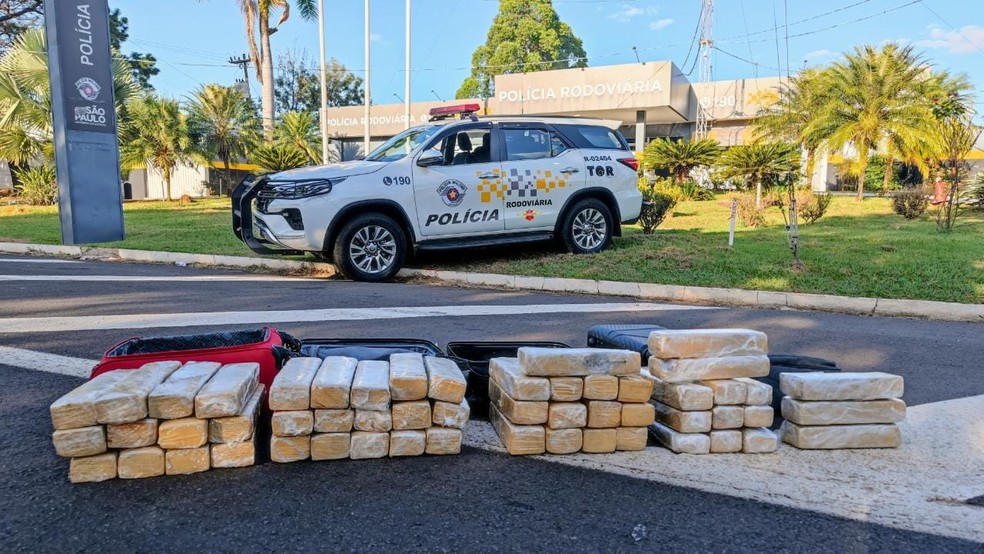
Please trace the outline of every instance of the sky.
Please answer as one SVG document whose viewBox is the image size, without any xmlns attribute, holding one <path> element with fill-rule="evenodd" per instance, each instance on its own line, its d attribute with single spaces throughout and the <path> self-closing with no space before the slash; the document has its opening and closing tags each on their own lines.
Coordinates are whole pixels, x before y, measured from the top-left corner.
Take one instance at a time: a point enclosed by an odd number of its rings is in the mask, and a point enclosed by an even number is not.
<svg viewBox="0 0 984 554">
<path fill-rule="evenodd" d="M 984 8 L 984 0 L 716 0 L 713 27 L 714 50 L 712 58 L 714 80 L 773 76 L 831 62 L 856 45 L 895 41 L 914 45 L 933 65 L 968 75 L 977 91 L 978 112 L 984 111 Z M 159 93 L 181 99 L 205 83 L 232 84 L 243 72 L 226 61 L 248 51 L 242 15 L 237 0 L 109 0 L 129 21 L 129 39 L 123 46 L 125 51 L 151 52 L 157 57 L 160 74 L 150 80 Z M 697 82 L 693 41 L 700 14 L 700 0 L 553 0 L 559 16 L 582 39 L 591 66 L 648 61 L 671 60 Z M 484 40 L 498 8 L 498 0 L 412 0 L 411 83 L 412 101 L 451 99 L 470 70 L 472 53 Z M 405 0 L 371 0 L 371 86 L 374 105 L 402 102 L 405 70 Z M 325 0 L 326 53 L 364 77 L 364 0 Z M 317 20 L 307 21 L 296 10 L 271 38 L 275 57 L 288 51 L 306 55 L 311 68 L 320 63 Z M 250 85 L 255 97 L 260 87 L 254 79 Z"/>
</svg>

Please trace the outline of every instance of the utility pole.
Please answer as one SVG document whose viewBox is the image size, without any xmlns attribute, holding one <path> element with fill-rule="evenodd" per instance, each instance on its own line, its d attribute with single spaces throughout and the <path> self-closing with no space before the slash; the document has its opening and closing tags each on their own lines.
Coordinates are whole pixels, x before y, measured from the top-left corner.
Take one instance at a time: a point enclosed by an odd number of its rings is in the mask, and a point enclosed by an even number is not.
<svg viewBox="0 0 984 554">
<path fill-rule="evenodd" d="M 246 53 L 239 57 L 230 57 L 228 61 L 229 64 L 240 66 L 243 71 L 244 76 L 243 81 L 247 98 L 250 98 L 249 75 L 248 67 L 251 59 Z"/>
<path fill-rule="evenodd" d="M 714 4 L 713 0 L 702 0 L 700 20 L 699 62 L 699 69 L 698 82 L 703 85 L 702 90 L 705 94 L 709 91 L 708 87 L 712 77 L 712 64 L 711 55 L 714 43 L 712 37 Z M 696 119 L 695 138 L 700 139 L 707 138 L 710 129 L 709 112 L 714 103 L 711 97 L 711 106 L 705 107 L 699 97 L 698 102 Z"/>
<path fill-rule="evenodd" d="M 364 0 L 364 50 L 365 58 L 364 105 L 364 156 L 368 156 L 370 152 L 370 143 L 371 139 L 370 124 L 371 87 L 370 84 L 371 73 L 370 68 L 370 44 L 371 40 L 370 29 L 370 0 Z"/>
<path fill-rule="evenodd" d="M 410 104 L 411 100 L 411 10 L 411 0 L 406 0 L 406 29 L 405 33 L 406 37 L 405 56 L 406 57 L 405 64 L 406 67 L 404 104 L 405 128 L 409 130 L 411 110 Z"/>
<path fill-rule="evenodd" d="M 320 78 L 321 98 L 319 114 L 320 114 L 320 127 L 322 143 L 322 164 L 328 165 L 329 161 L 329 144 L 326 113 L 327 107 L 326 61 L 325 31 L 324 14 L 324 0 L 319 0 L 319 9 L 318 13 L 319 29 L 320 51 Z"/>
</svg>

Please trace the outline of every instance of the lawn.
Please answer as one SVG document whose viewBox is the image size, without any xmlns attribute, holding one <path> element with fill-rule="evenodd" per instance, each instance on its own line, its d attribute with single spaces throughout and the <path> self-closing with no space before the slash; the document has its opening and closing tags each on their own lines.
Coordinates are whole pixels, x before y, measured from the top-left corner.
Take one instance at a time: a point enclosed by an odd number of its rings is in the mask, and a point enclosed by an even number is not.
<svg viewBox="0 0 984 554">
<path fill-rule="evenodd" d="M 654 235 L 646 236 L 633 226 L 608 251 L 592 256 L 561 255 L 551 246 L 475 251 L 455 255 L 452 263 L 431 254 L 413 263 L 419 267 L 528 275 L 567 277 L 769 290 L 984 303 L 984 211 L 968 212 L 953 234 L 939 234 L 930 215 L 911 222 L 893 214 L 888 200 L 875 198 L 859 203 L 848 197 L 837 197 L 825 217 L 815 224 L 800 226 L 800 256 L 806 268 L 793 270 L 781 213 L 773 207 L 768 216 L 768 226 L 755 229 L 737 228 L 734 248 L 727 247 L 728 201 L 682 202 Z M 252 255 L 231 233 L 228 199 L 210 199 L 183 206 L 158 202 L 138 202 L 125 204 L 127 240 L 106 246 L 139 249 L 241 255 Z M 60 238 L 56 209 L 0 205 L 0 241 L 22 241 L 57 244 Z"/>
</svg>

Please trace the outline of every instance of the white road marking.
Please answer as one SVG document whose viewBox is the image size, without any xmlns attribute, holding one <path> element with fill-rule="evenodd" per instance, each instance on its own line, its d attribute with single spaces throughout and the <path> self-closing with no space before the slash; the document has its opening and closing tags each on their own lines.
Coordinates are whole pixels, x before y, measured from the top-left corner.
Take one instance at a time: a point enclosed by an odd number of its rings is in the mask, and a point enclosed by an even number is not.
<svg viewBox="0 0 984 554">
<path fill-rule="evenodd" d="M 168 276 L 164 275 L 152 276 L 104 275 L 0 275 L 0 281 L 77 282 L 209 282 L 213 281 L 230 282 L 317 281 L 321 280 L 314 278 L 274 276 L 270 275 L 220 275 Z"/>
<path fill-rule="evenodd" d="M 910 407 L 902 427 L 903 444 L 899 449 L 866 450 L 802 451 L 782 444 L 775 454 L 740 454 L 678 455 L 660 447 L 648 447 L 645 451 L 537 457 L 543 460 L 738 497 L 898 528 L 984 542 L 984 509 L 962 503 L 984 493 L 984 395 Z M 489 423 L 473 421 L 466 427 L 464 444 L 503 453 L 503 448 Z"/>
<path fill-rule="evenodd" d="M 75 260 L 49 259 L 40 258 L 0 258 L 0 263 L 27 263 L 50 264 L 77 264 L 82 262 Z"/>
<path fill-rule="evenodd" d="M 10 347 L 0 346 L 0 364 L 39 371 L 87 378 L 98 361 L 90 360 Z"/>
<path fill-rule="evenodd" d="M 83 330 L 100 330 L 229 325 L 227 324 L 269 324 L 297 322 L 350 321 L 438 317 L 518 315 L 561 313 L 605 313 L 713 309 L 709 307 L 650 303 L 596 303 L 590 304 L 492 305 L 475 305 L 408 307 L 348 308 L 303 310 L 226 312 L 143 314 L 9 318 L 0 318 L 0 334 L 60 332 Z"/>
</svg>

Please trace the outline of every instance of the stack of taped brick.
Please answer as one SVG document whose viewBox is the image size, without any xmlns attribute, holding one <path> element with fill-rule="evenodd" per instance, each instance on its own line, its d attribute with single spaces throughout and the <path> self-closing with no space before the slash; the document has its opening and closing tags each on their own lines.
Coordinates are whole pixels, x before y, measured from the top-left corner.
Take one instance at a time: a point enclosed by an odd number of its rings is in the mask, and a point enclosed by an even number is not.
<svg viewBox="0 0 984 554">
<path fill-rule="evenodd" d="M 508 453 L 515 455 L 543 454 L 604 453 L 643 450 L 647 443 L 647 427 L 654 422 L 655 410 L 648 402 L 653 384 L 641 374 L 641 358 L 639 353 L 619 350 L 534 348 L 524 347 L 519 349 L 517 358 L 495 358 L 490 361 L 490 419 Z"/>
<path fill-rule="evenodd" d="M 283 463 L 307 460 L 364 459 L 409 456 L 458 454 L 461 448 L 462 430 L 469 417 L 470 409 L 464 398 L 466 381 L 458 366 L 450 360 L 411 353 L 399 353 L 390 355 L 389 361 L 358 361 L 349 357 L 295 358 L 287 363 L 271 385 L 269 401 L 272 417 L 271 461 Z"/>
<path fill-rule="evenodd" d="M 258 384 L 259 364 L 250 363 L 222 365 L 214 362 L 167 362 L 150 363 L 134 370 L 118 370 L 99 375 L 51 404 L 50 411 L 55 430 L 52 437 L 57 455 L 71 458 L 69 476 L 71 482 L 95 482 L 115 478 L 130 479 L 201 472 L 214 467 L 241 467 L 255 464 L 255 423 L 262 403 L 263 387 Z"/>
<path fill-rule="evenodd" d="M 780 428 L 780 434 L 784 442 L 797 448 L 805 449 L 895 448 L 901 445 L 901 434 L 897 423 L 905 418 L 906 405 L 901 398 L 905 384 L 901 376 L 878 372 L 853 373 L 780 373 L 780 388 L 783 394 L 781 409 L 784 420 Z"/>
<path fill-rule="evenodd" d="M 768 453 L 777 450 L 778 436 L 768 428 L 773 424 L 772 391 L 770 386 L 750 378 L 769 375 L 766 334 L 757 331 L 740 329 L 711 329 L 707 330 L 658 330 L 650 334 L 648 345 L 651 354 L 648 370 L 653 382 L 652 404 L 656 407 L 656 422 L 651 426 L 652 433 L 659 442 L 674 452 L 694 454 L 721 453 Z"/>
</svg>

